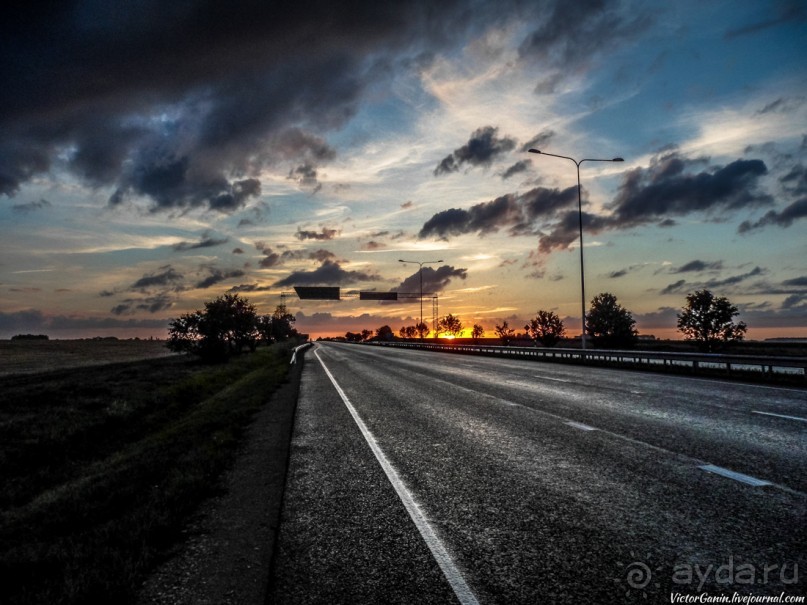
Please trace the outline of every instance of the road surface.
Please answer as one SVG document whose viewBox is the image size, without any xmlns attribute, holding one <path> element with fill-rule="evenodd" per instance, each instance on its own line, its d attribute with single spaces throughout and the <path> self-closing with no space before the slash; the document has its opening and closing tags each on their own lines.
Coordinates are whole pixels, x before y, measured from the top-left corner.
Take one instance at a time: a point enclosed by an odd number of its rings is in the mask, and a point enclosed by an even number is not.
<svg viewBox="0 0 807 605">
<path fill-rule="evenodd" d="M 273 603 L 669 603 L 677 595 L 804 596 L 807 592 L 807 391 L 628 371 L 322 342 L 306 355 L 270 597 Z"/>
</svg>

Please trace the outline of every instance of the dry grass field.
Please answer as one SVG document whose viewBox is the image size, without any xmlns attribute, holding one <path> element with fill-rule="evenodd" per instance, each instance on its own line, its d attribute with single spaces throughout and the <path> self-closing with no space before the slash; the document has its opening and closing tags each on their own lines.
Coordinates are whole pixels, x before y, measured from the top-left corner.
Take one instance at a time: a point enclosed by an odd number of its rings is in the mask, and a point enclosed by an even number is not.
<svg viewBox="0 0 807 605">
<path fill-rule="evenodd" d="M 154 340 L 126 340 L 85 339 L 81 340 L 0 340 L 0 376 L 15 374 L 26 374 L 65 368 L 82 367 L 115 362 L 133 361 L 173 355 L 165 346 L 164 341 Z"/>
<path fill-rule="evenodd" d="M 162 343 L 145 341 L 9 341 L 2 343 L 1 356 L 12 361 L 17 371 L 0 377 L 0 471 L 4 485 L 0 493 L 0 577 L 4 578 L 0 602 L 10 605 L 49 603 L 132 603 L 143 578 L 181 536 L 182 529 L 201 501 L 219 491 L 219 478 L 233 458 L 246 425 L 286 377 L 292 344 L 282 343 L 234 358 L 227 364 L 205 365 L 185 356 L 158 357 L 168 353 Z"/>
</svg>

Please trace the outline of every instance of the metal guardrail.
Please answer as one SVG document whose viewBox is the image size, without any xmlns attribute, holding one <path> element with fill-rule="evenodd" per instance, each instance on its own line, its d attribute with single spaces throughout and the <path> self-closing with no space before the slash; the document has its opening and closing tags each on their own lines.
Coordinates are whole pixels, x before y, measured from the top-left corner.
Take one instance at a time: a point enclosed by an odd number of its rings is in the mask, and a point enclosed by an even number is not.
<svg viewBox="0 0 807 605">
<path fill-rule="evenodd" d="M 682 369 L 694 372 L 703 372 L 722 370 L 727 374 L 743 371 L 754 371 L 770 377 L 786 377 L 807 380 L 807 357 L 762 356 L 667 352 L 632 350 L 612 350 L 497 346 L 490 345 L 450 344 L 407 342 L 375 342 L 365 344 L 438 351 L 443 352 L 498 356 L 512 358 L 573 363 L 590 363 L 596 365 L 632 366 L 645 369 L 670 370 Z"/>
<path fill-rule="evenodd" d="M 295 365 L 297 358 L 297 354 L 298 352 L 307 348 L 314 344 L 310 342 L 307 342 L 294 348 L 290 362 L 290 365 Z"/>
</svg>

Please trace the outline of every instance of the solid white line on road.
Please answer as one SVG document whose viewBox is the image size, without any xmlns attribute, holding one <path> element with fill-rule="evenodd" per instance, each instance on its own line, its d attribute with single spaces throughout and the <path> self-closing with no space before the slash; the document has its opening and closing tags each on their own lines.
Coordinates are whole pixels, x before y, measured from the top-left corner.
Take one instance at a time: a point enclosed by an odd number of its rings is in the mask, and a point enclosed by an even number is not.
<svg viewBox="0 0 807 605">
<path fill-rule="evenodd" d="M 598 430 L 597 428 L 581 423 L 573 421 L 566 421 L 565 424 L 584 431 L 594 431 Z"/>
<path fill-rule="evenodd" d="M 319 355 L 318 349 L 314 351 L 315 355 L 340 396 L 391 483 L 428 547 L 461 604 L 466 605 L 478 605 L 478 600 L 465 581 L 461 573 L 419 506 L 378 444 L 374 436 L 367 427 L 342 389 Z"/>
<path fill-rule="evenodd" d="M 758 411 L 752 411 L 752 413 L 776 417 L 798 421 L 807 422 L 807 418 L 778 414 L 766 412 Z"/>
<path fill-rule="evenodd" d="M 708 472 L 720 475 L 755 487 L 770 485 L 772 484 L 767 481 L 755 478 L 755 477 L 732 471 L 728 469 L 710 464 L 698 467 Z"/>
</svg>

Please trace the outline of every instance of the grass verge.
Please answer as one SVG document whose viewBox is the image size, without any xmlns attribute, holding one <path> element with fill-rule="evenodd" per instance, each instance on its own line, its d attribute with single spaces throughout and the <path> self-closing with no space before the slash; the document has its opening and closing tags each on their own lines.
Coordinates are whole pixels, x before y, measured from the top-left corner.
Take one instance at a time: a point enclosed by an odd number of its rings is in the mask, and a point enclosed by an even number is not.
<svg viewBox="0 0 807 605">
<path fill-rule="evenodd" d="M 181 357 L 11 378 L 0 381 L 4 395 L 0 405 L 0 467 L 5 483 L 0 500 L 0 575 L 4 576 L 3 603 L 49 603 L 132 602 L 143 577 L 181 535 L 182 527 L 201 501 L 218 492 L 218 480 L 233 458 L 242 431 L 286 375 L 290 355 L 287 347 L 277 345 L 232 360 L 224 366 L 201 366 Z"/>
</svg>

